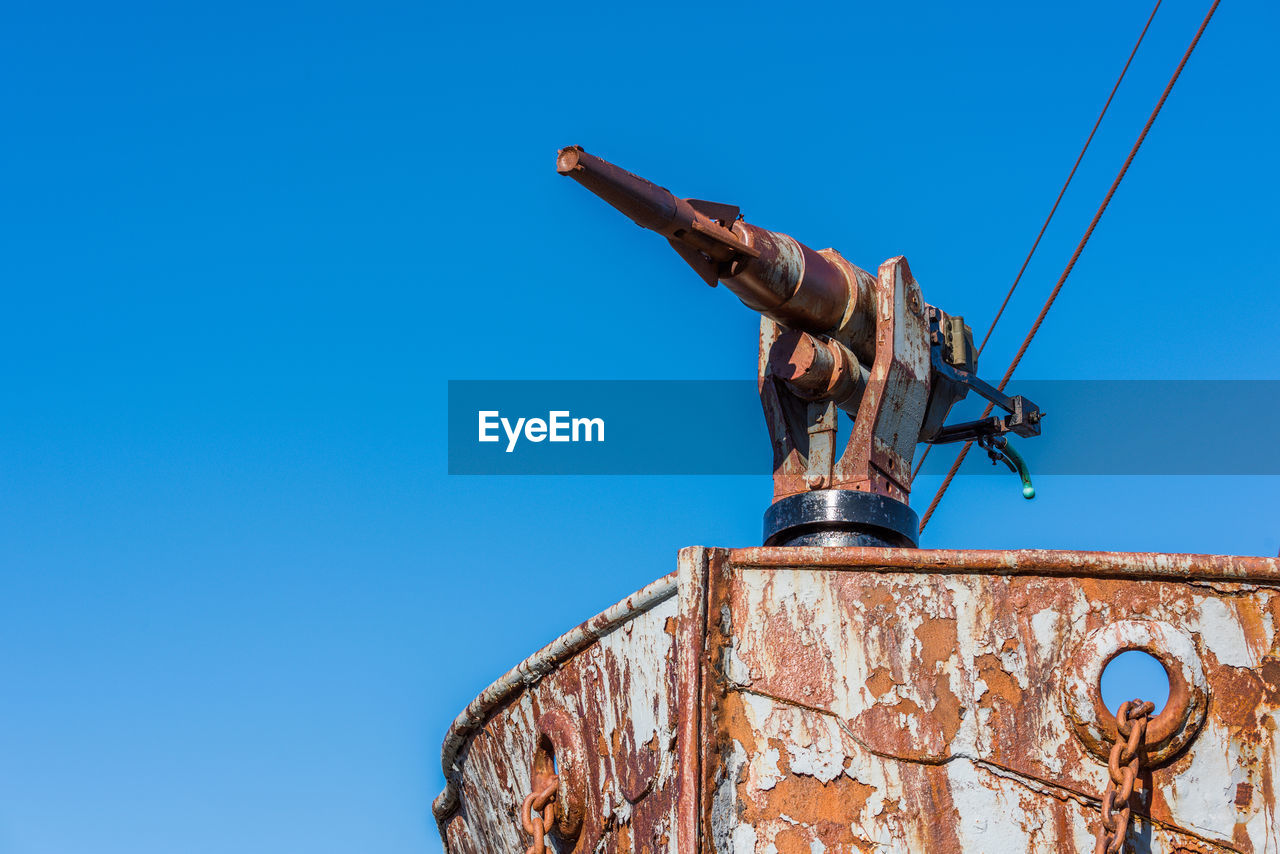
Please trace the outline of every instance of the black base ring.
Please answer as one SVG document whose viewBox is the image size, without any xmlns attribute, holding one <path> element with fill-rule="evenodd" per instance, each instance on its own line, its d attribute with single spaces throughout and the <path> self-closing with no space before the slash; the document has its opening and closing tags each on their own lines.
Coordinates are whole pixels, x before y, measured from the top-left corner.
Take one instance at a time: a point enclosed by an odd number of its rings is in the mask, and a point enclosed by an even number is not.
<svg viewBox="0 0 1280 854">
<path fill-rule="evenodd" d="M 873 546 L 917 548 L 919 539 L 919 518 L 907 504 L 879 494 L 850 490 L 817 490 L 786 497 L 774 503 L 766 512 L 764 518 L 764 546 Z"/>
</svg>

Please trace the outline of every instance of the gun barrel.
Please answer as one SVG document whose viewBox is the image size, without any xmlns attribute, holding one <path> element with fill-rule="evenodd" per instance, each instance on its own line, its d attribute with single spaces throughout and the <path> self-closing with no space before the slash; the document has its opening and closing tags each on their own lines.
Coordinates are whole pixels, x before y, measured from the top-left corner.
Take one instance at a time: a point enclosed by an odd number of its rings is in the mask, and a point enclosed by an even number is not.
<svg viewBox="0 0 1280 854">
<path fill-rule="evenodd" d="M 711 285 L 721 280 L 745 305 L 788 327 L 816 333 L 840 332 L 862 359 L 871 353 L 874 324 L 872 277 L 829 250 L 819 253 L 787 235 L 742 222 L 737 206 L 677 197 L 668 190 L 574 146 L 559 150 L 556 171 L 573 179 L 641 226 L 664 235 L 685 261 Z"/>
<path fill-rule="evenodd" d="M 658 232 L 678 245 L 700 253 L 713 265 L 726 265 L 757 254 L 737 236 L 731 226 L 738 213 L 736 208 L 677 198 L 668 190 L 631 173 L 576 146 L 559 150 L 556 171 L 573 179 L 643 227 Z"/>
<path fill-rule="evenodd" d="M 588 153 L 577 145 L 559 150 L 557 158 L 557 170 L 559 174 L 569 176 L 643 227 L 662 233 L 675 217 L 679 200 L 670 192 L 611 163 Z"/>
</svg>

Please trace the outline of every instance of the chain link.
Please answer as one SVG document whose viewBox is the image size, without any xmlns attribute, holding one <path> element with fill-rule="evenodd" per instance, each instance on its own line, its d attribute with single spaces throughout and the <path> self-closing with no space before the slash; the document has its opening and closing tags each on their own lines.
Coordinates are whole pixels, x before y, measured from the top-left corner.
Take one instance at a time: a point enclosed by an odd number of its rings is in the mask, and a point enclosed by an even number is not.
<svg viewBox="0 0 1280 854">
<path fill-rule="evenodd" d="M 1094 854 L 1121 854 L 1124 848 L 1131 817 L 1130 797 L 1144 756 L 1143 745 L 1147 727 L 1155 704 L 1135 699 L 1121 704 L 1116 717 L 1117 733 L 1108 761 L 1109 779 L 1101 801 L 1101 814 Z"/>
<path fill-rule="evenodd" d="M 552 775 L 543 786 L 527 796 L 524 800 L 521 809 L 521 819 L 524 831 L 532 836 L 532 845 L 527 849 L 526 854 L 545 854 L 546 850 L 545 836 L 549 833 L 555 821 L 555 813 L 551 806 L 555 799 L 560 782 L 558 776 Z M 542 813 L 537 819 L 532 816 L 534 812 Z"/>
</svg>

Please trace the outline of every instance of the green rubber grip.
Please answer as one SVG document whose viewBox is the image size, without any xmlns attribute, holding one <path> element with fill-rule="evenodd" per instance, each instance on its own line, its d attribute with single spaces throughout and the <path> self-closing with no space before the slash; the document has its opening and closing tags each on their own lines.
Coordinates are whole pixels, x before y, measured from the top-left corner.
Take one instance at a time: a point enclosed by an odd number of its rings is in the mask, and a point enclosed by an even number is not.
<svg viewBox="0 0 1280 854">
<path fill-rule="evenodd" d="M 1029 500 L 1035 497 L 1036 491 L 1031 479 L 1029 470 L 1023 457 L 1016 451 L 1011 443 L 1006 442 L 1002 450 L 1006 457 L 1013 463 L 1022 482 L 1022 491 L 1023 497 Z"/>
</svg>

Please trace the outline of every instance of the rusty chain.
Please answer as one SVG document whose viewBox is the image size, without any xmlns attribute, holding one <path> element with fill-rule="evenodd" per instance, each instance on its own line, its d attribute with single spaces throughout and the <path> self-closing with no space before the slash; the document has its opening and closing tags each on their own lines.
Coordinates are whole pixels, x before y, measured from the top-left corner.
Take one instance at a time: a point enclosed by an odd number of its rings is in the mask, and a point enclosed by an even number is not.
<svg viewBox="0 0 1280 854">
<path fill-rule="evenodd" d="M 1101 801 L 1101 813 L 1094 854 L 1119 854 L 1123 851 L 1131 816 L 1130 800 L 1144 756 L 1144 738 L 1155 704 L 1135 699 L 1122 704 L 1116 716 L 1117 734 L 1108 762 L 1109 779 Z M 1118 804 L 1123 806 L 1119 811 L 1115 810 Z"/>
<path fill-rule="evenodd" d="M 526 854 L 545 854 L 546 850 L 545 836 L 549 833 L 555 821 L 554 811 L 551 806 L 556 797 L 560 782 L 558 776 L 552 775 L 541 789 L 537 789 L 524 799 L 521 809 L 521 819 L 524 831 L 532 836 L 532 845 L 527 849 Z M 536 820 L 533 816 L 534 812 L 542 813 Z"/>
</svg>

